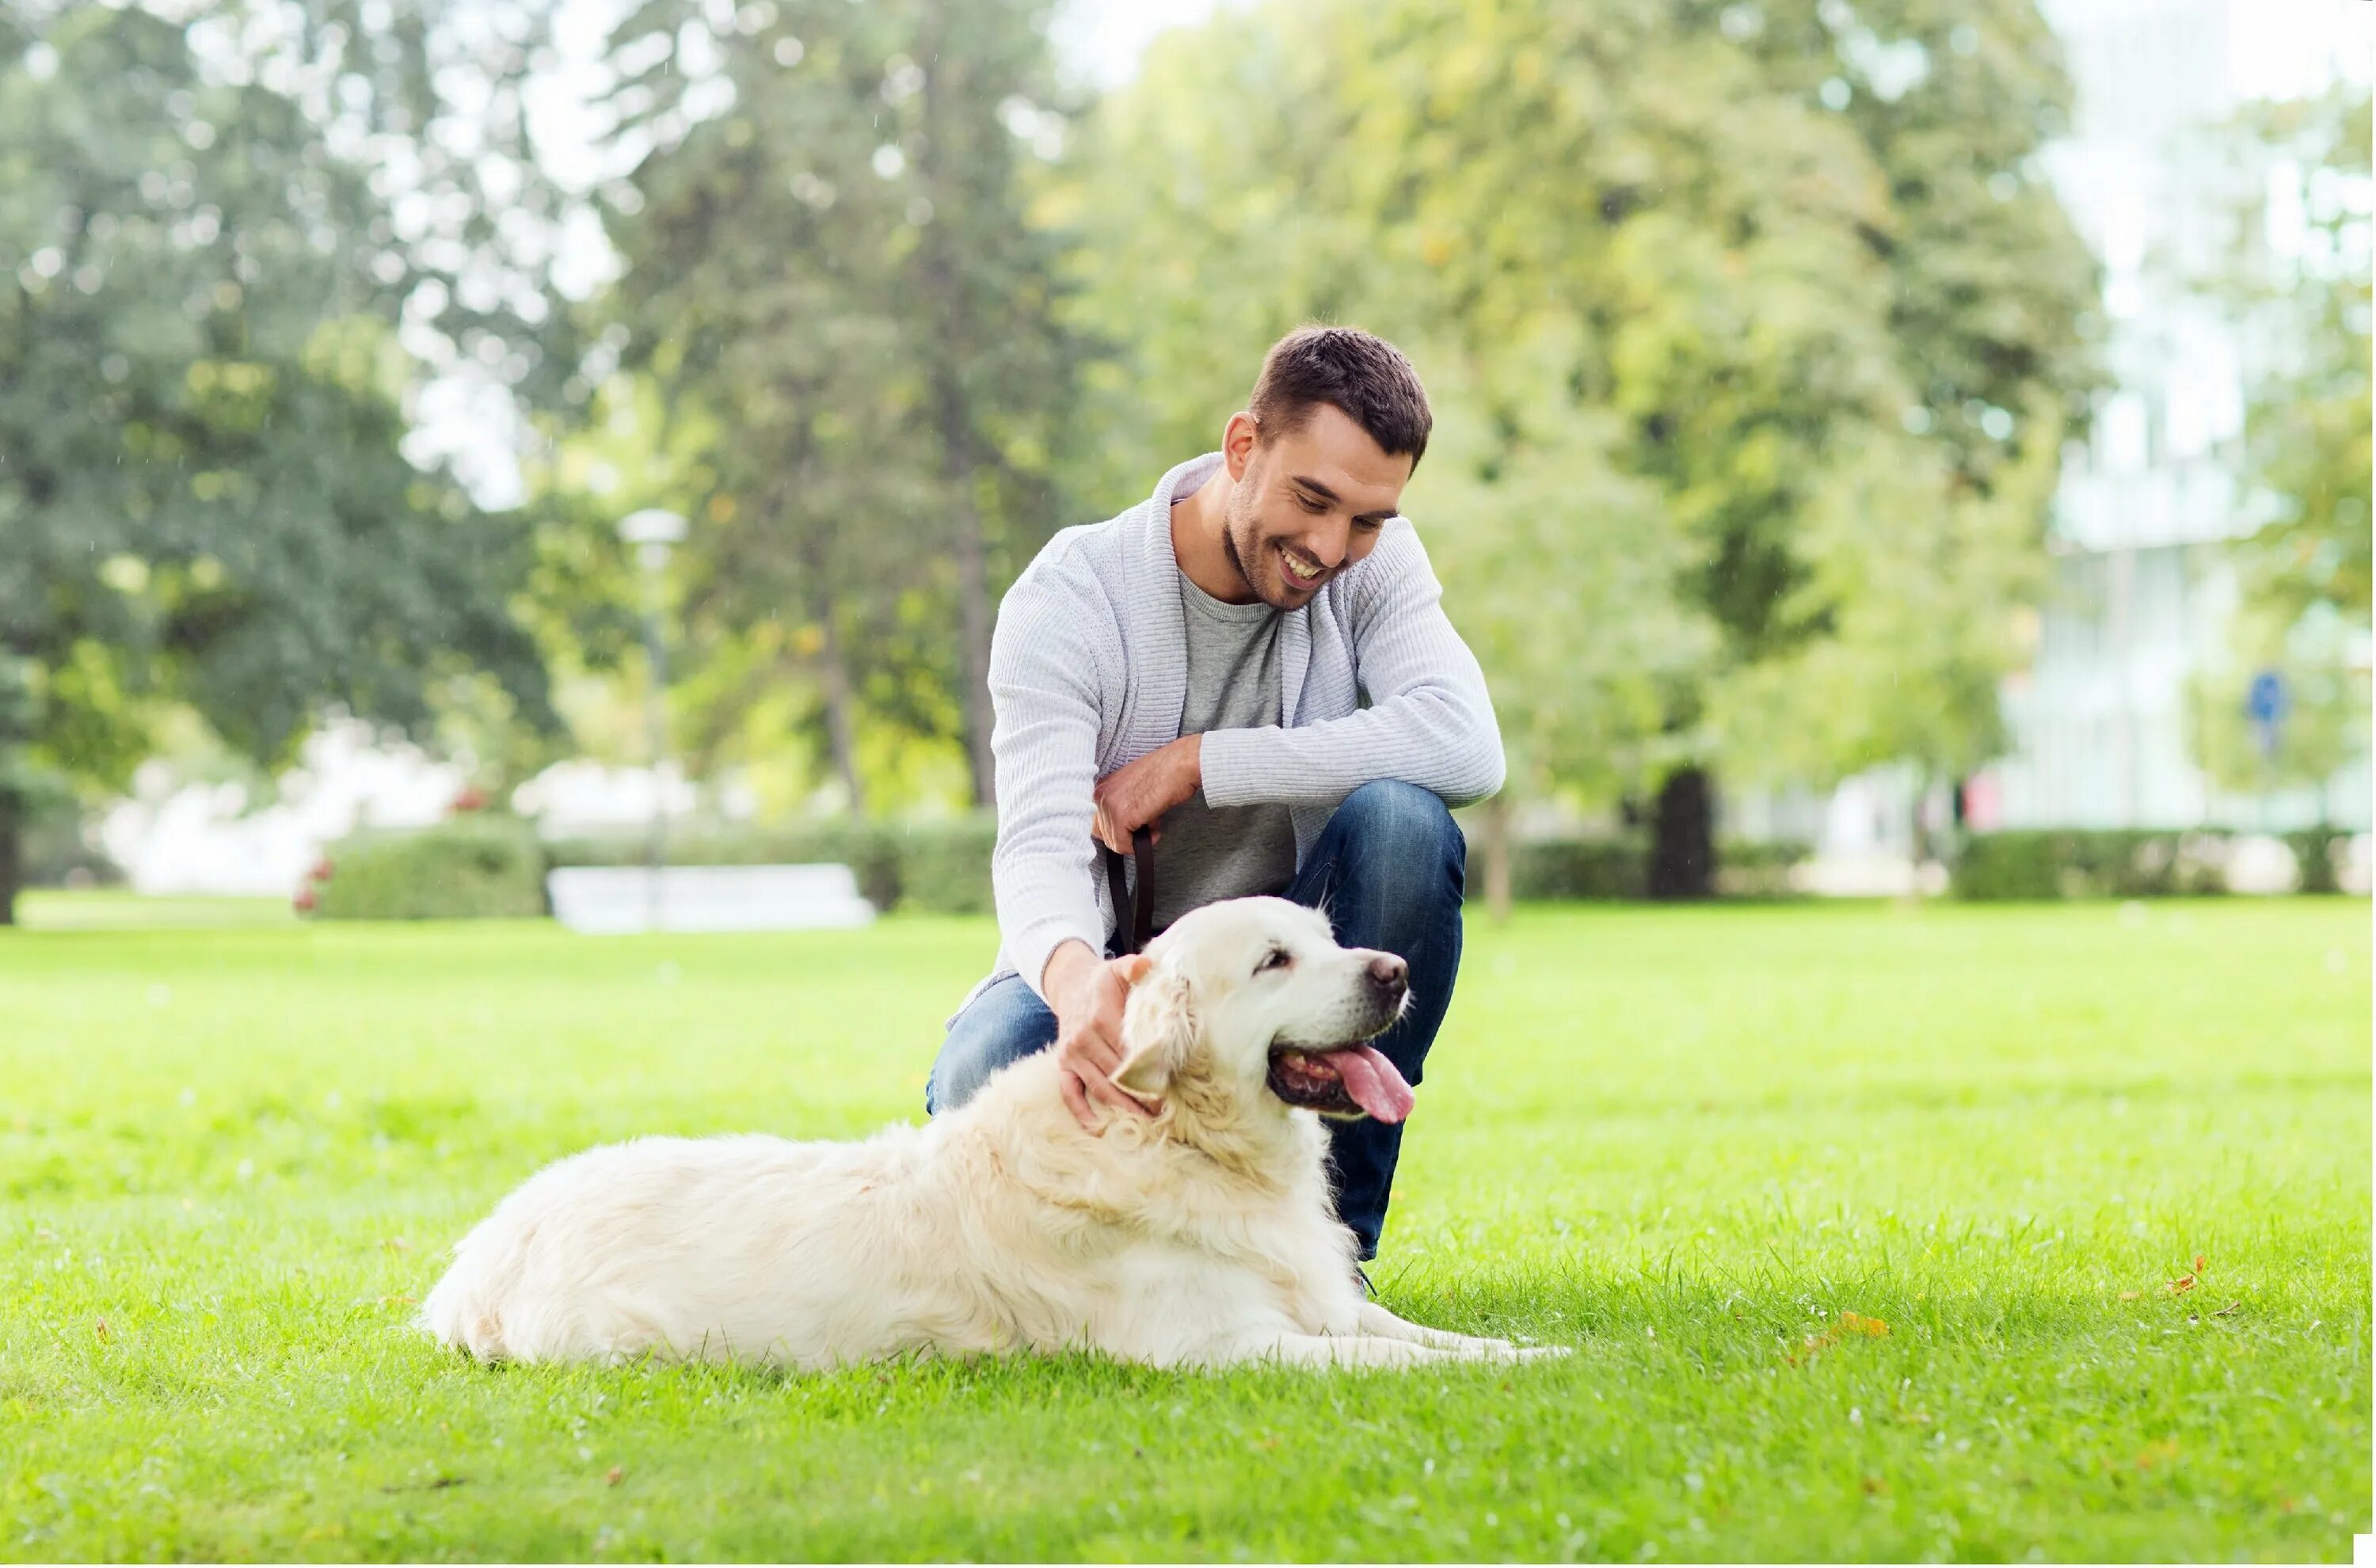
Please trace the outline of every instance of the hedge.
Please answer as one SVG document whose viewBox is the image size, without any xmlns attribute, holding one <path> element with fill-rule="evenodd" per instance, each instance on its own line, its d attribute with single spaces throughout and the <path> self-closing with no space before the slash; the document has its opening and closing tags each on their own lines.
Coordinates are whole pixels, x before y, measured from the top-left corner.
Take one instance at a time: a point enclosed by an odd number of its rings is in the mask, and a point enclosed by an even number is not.
<svg viewBox="0 0 2376 1568">
<path fill-rule="evenodd" d="M 370 919 L 529 915 L 544 912 L 543 877 L 552 867 L 640 865 L 648 852 L 642 833 L 539 840 L 525 822 L 491 815 L 458 818 L 434 828 L 360 836 L 330 849 L 335 873 L 320 891 L 319 913 L 329 918 Z M 725 824 L 672 826 L 664 845 L 669 863 L 693 865 L 839 863 L 850 865 L 862 893 L 877 909 L 967 915 L 994 912 L 989 867 L 995 838 L 995 818 L 983 814 L 918 822 L 825 821 L 770 826 Z M 1647 840 L 1627 837 L 1534 839 L 1513 845 L 1513 896 L 1530 900 L 1633 900 L 1645 896 Z M 1729 897 L 1788 897 L 1787 871 L 1809 853 L 1805 845 L 1728 843 L 1718 848 L 1717 891 Z M 1481 848 L 1471 841 L 1467 897 L 1481 899 L 1484 890 Z"/>
<path fill-rule="evenodd" d="M 547 862 L 531 826 L 517 818 L 493 814 L 460 816 L 427 829 L 364 831 L 332 845 L 326 854 L 332 873 L 315 888 L 316 913 L 324 918 L 385 920 L 536 917 L 548 913 L 544 877 Z"/>
<path fill-rule="evenodd" d="M 2233 834 L 2214 830 L 2009 830 L 1969 836 L 1960 847 L 1952 868 L 1952 890 L 1960 897 L 1975 900 L 2138 897 L 2220 895 L 2227 891 L 2224 869 Z"/>
</svg>

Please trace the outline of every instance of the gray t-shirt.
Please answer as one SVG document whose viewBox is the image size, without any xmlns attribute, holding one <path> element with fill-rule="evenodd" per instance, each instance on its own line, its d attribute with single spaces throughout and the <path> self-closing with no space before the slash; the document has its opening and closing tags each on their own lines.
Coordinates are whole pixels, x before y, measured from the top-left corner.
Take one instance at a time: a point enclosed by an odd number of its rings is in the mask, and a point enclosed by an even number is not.
<svg viewBox="0 0 2376 1568">
<path fill-rule="evenodd" d="M 1295 843 L 1289 807 L 1278 802 L 1217 809 L 1207 806 L 1201 790 L 1161 818 L 1161 838 L 1154 847 L 1153 931 L 1159 932 L 1186 911 L 1222 898 L 1283 893 L 1295 873 Z M 1228 604 L 1203 591 L 1183 574 L 1179 576 L 1187 645 L 1187 690 L 1181 733 L 1279 725 L 1281 720 L 1280 625 L 1284 613 L 1265 603 Z"/>
</svg>

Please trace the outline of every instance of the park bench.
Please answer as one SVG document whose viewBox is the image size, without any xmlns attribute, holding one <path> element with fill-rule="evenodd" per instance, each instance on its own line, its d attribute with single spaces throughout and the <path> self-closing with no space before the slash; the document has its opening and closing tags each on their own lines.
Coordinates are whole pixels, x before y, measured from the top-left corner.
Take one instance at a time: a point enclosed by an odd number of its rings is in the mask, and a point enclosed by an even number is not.
<svg viewBox="0 0 2376 1568">
<path fill-rule="evenodd" d="M 857 927 L 870 923 L 877 911 L 861 894 L 851 868 L 838 863 L 737 866 L 667 866 L 656 872 L 646 866 L 556 868 L 548 874 L 547 887 L 555 919 L 571 930 L 592 934 L 616 934 L 657 929 L 678 932 L 719 932 Z"/>
</svg>

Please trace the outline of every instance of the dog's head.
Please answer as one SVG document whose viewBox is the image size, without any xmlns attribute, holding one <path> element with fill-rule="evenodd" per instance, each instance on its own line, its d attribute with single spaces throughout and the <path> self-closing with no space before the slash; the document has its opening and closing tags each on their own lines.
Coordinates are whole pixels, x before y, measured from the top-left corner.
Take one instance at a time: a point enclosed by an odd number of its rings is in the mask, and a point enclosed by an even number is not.
<svg viewBox="0 0 2376 1568">
<path fill-rule="evenodd" d="M 1366 1042 L 1398 1018 L 1408 998 L 1407 964 L 1394 954 L 1338 946 L 1324 914 L 1282 898 L 1253 897 L 1216 902 L 1185 914 L 1148 945 L 1146 964 L 1133 985 L 1123 1022 L 1123 1059 L 1115 1082 L 1146 1099 L 1161 1099 L 1182 1075 L 1207 1076 L 1252 1099 L 1269 1099 L 1331 1116 L 1400 1122 L 1412 1106 L 1411 1089 L 1390 1062 Z"/>
</svg>

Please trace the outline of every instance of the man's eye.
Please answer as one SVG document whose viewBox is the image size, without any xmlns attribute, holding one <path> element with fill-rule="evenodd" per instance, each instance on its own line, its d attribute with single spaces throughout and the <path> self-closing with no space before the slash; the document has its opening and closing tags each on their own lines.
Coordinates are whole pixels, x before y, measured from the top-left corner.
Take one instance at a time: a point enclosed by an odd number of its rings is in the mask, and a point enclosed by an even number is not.
<svg viewBox="0 0 2376 1568">
<path fill-rule="evenodd" d="M 1283 949 L 1274 949 L 1267 954 L 1257 967 L 1254 972 L 1258 975 L 1265 972 L 1288 967 L 1290 962 L 1290 956 Z"/>
<path fill-rule="evenodd" d="M 1299 504 L 1309 513 L 1316 515 L 1324 512 L 1327 509 L 1325 505 L 1303 497 L 1298 497 Z"/>
</svg>

